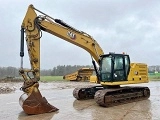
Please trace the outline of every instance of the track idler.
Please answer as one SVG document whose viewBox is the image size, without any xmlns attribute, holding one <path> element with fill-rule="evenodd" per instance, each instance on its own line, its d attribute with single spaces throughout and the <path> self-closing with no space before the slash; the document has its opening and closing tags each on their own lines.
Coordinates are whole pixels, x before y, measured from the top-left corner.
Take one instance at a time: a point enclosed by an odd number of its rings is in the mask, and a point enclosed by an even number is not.
<svg viewBox="0 0 160 120">
<path fill-rule="evenodd" d="M 89 86 L 81 88 L 75 88 L 73 91 L 73 96 L 78 100 L 93 99 L 96 92 L 97 91 L 103 89 L 103 86 L 99 85 L 101 86 Z"/>
<path fill-rule="evenodd" d="M 27 93 L 22 94 L 19 99 L 19 103 L 23 109 L 26 114 L 40 114 L 54 112 L 59 110 L 59 109 L 55 107 L 48 103 L 48 102 L 44 96 L 43 98 L 38 88 L 39 84 L 38 86 L 38 83 L 35 83 L 34 85 L 28 88 L 27 89 Z"/>
</svg>

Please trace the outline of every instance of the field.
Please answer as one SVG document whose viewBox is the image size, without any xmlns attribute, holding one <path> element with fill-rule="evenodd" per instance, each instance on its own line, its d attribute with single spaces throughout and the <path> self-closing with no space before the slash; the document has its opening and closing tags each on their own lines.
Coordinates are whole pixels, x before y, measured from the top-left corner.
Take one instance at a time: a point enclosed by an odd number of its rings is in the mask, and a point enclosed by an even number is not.
<svg viewBox="0 0 160 120">
<path fill-rule="evenodd" d="M 160 80 L 160 73 L 150 73 L 148 74 L 149 76 L 149 80 Z"/>
<path fill-rule="evenodd" d="M 41 76 L 40 79 L 40 81 L 46 82 L 45 81 L 49 82 L 54 81 L 64 81 L 63 78 L 63 76 Z"/>
<path fill-rule="evenodd" d="M 63 76 L 41 76 L 40 79 L 41 81 L 46 82 L 59 81 L 65 81 L 63 78 Z M 151 73 L 147 74 L 149 75 L 149 80 L 154 81 L 160 80 L 160 73 Z"/>
</svg>

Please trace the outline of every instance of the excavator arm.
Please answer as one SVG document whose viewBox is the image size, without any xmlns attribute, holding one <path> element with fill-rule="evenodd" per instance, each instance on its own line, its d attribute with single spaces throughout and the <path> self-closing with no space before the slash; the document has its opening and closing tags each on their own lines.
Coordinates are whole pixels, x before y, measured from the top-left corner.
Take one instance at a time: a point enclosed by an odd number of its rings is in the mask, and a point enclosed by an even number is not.
<svg viewBox="0 0 160 120">
<path fill-rule="evenodd" d="M 43 105 L 41 105 L 41 110 L 37 111 L 35 106 L 32 106 L 28 107 L 28 102 L 32 100 L 33 100 L 33 93 L 35 94 L 34 96 L 40 96 L 39 98 L 35 98 L 34 102 L 35 101 L 39 101 L 36 99 L 42 99 L 42 97 L 38 89 L 39 84 L 38 82 L 40 79 L 40 39 L 42 36 L 42 31 L 48 32 L 49 33 L 60 38 L 84 49 L 90 53 L 91 57 L 93 60 L 94 66 L 95 64 L 94 60 L 99 64 L 100 55 L 104 54 L 103 51 L 97 42 L 88 34 L 82 31 L 80 31 L 72 27 L 61 20 L 57 19 L 55 19 L 35 8 L 34 7 L 33 5 L 30 5 L 22 23 L 21 28 L 21 45 L 20 49 L 21 63 L 21 67 L 20 71 L 19 71 L 22 76 L 24 80 L 24 85 L 20 88 L 24 91 L 25 95 L 20 96 L 20 104 L 24 110 L 27 114 L 37 114 L 46 112 L 51 111 L 57 111 L 58 109 L 54 107 L 52 107 L 48 102 L 44 102 L 48 104 L 48 109 L 44 108 Z M 31 69 L 24 69 L 23 67 L 24 47 L 24 32 L 25 34 L 25 38 L 27 46 L 29 58 L 30 58 Z M 25 97 L 22 96 L 26 96 L 27 93 L 28 99 L 27 101 Z M 36 12 L 41 13 L 38 17 Z M 43 102 L 39 104 L 45 104 Z M 31 109 L 36 109 L 32 111 L 31 110 Z M 35 105 L 37 105 L 36 102 Z M 96 65 L 95 68 L 96 70 Z M 26 101 L 26 106 L 25 104 Z"/>
</svg>

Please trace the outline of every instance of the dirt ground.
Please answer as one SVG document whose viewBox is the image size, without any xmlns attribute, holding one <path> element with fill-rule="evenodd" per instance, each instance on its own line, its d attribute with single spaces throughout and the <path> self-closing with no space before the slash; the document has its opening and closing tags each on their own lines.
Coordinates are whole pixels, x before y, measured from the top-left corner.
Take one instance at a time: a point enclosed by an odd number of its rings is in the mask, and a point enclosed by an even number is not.
<svg viewBox="0 0 160 120">
<path fill-rule="evenodd" d="M 150 83 L 138 84 L 135 86 L 147 86 L 150 88 L 151 94 L 150 98 L 146 100 L 126 104 L 107 108 L 104 108 L 97 105 L 94 100 L 87 100 L 79 101 L 74 98 L 72 94 L 73 89 L 76 87 L 82 87 L 90 85 L 94 85 L 94 83 L 84 82 L 78 82 L 62 81 L 50 82 L 48 83 L 40 82 L 40 86 L 39 88 L 41 91 L 42 95 L 44 95 L 47 99 L 50 104 L 55 106 L 55 107 L 59 108 L 59 111 L 55 113 L 49 113 L 37 115 L 31 115 L 31 116 L 24 113 L 24 112 L 19 104 L 18 100 L 20 96 L 23 92 L 18 89 L 23 85 L 23 81 L 21 82 L 14 82 L 0 83 L 0 88 L 3 88 L 4 91 L 1 92 L 0 97 L 0 107 L 1 105 L 0 114 L 0 119 L 5 120 L 17 119 L 20 120 L 66 120 L 64 119 L 73 120 L 127 120 L 160 120 L 160 113 L 159 115 L 160 107 L 160 81 L 151 81 Z M 6 89 L 11 89 L 11 91 L 9 91 L 9 90 L 5 92 Z M 10 93 L 8 94 L 3 94 L 5 93 Z"/>
<path fill-rule="evenodd" d="M 39 82 L 40 86 L 39 89 L 41 90 L 56 89 L 65 89 L 78 87 L 82 87 L 90 85 L 94 85 L 94 83 L 84 82 L 78 82 L 62 81 L 56 81 L 54 82 Z M 21 88 L 23 84 L 23 80 L 22 82 L 0 82 L 0 94 L 10 93 L 15 91 Z"/>
</svg>

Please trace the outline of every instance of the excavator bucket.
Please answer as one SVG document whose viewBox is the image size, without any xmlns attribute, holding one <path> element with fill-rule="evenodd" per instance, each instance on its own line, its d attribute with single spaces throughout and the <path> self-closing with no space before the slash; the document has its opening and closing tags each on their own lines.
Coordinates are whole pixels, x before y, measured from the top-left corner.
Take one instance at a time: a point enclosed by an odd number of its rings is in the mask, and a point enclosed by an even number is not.
<svg viewBox="0 0 160 120">
<path fill-rule="evenodd" d="M 54 112 L 59 110 L 59 109 L 55 107 L 48 103 L 48 102 L 44 96 L 43 98 L 38 88 L 34 87 L 34 88 L 31 93 L 27 95 L 26 93 L 22 94 L 19 99 L 19 103 L 23 109 L 26 114 L 40 114 Z"/>
</svg>

